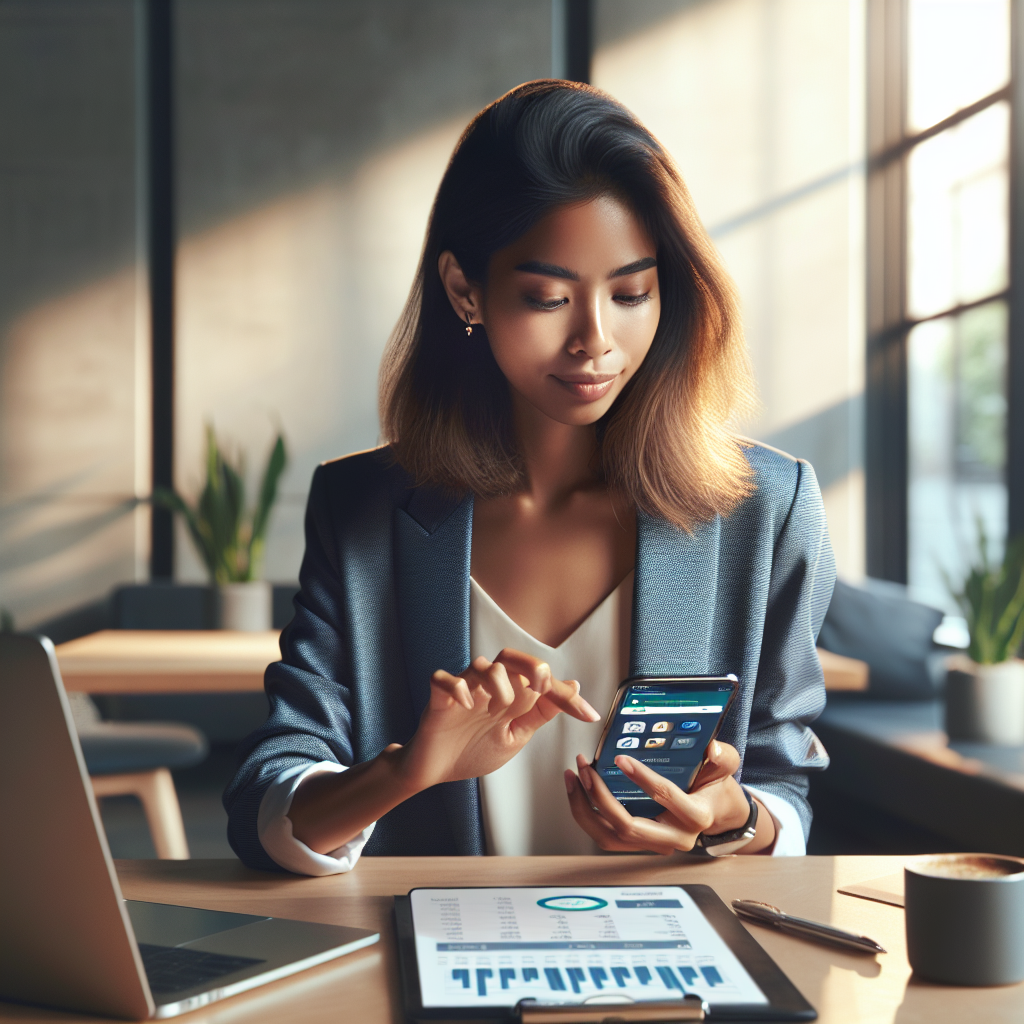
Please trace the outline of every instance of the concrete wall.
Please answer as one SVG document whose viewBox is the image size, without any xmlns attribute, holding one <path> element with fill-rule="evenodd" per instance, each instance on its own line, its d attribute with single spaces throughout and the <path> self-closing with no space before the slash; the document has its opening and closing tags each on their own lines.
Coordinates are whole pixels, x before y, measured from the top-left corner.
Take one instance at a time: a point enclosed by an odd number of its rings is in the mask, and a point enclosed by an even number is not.
<svg viewBox="0 0 1024 1024">
<path fill-rule="evenodd" d="M 380 354 L 412 280 L 431 200 L 451 149 L 469 118 L 483 105 L 521 81 L 551 74 L 551 0 L 177 0 L 175 14 L 178 252 L 176 422 L 176 481 L 182 492 L 194 493 L 201 475 L 200 448 L 205 420 L 247 455 L 255 477 L 278 424 L 286 433 L 292 457 L 268 543 L 267 576 L 294 579 L 302 552 L 301 516 L 310 477 L 318 461 L 377 443 L 376 375 Z M 149 433 L 147 300 L 138 266 L 134 85 L 134 3 L 130 0 L 0 0 L 0 542 L 0 601 L 23 627 L 105 595 L 113 584 L 146 576 L 149 514 L 132 509 L 149 484 Z M 182 580 L 203 578 L 187 537 L 178 535 L 177 574 Z"/>
<path fill-rule="evenodd" d="M 129 0 L 4 0 L 0 5 L 0 606 L 13 611 L 19 624 L 29 624 L 94 598 L 119 581 L 133 579 L 146 565 L 149 520 L 134 509 L 134 497 L 148 488 L 148 350 L 138 329 L 146 306 L 136 265 L 137 248 L 133 6 Z"/>
<path fill-rule="evenodd" d="M 505 90 L 552 68 L 552 0 L 176 0 L 177 280 L 176 480 L 188 494 L 200 484 L 203 422 L 209 421 L 258 468 L 279 425 L 293 455 L 268 543 L 268 577 L 293 579 L 302 553 L 301 517 L 310 476 L 318 461 L 377 443 L 376 374 L 379 357 L 413 275 L 432 198 L 452 146 L 471 115 Z M 148 333 L 138 260 L 133 0 L 0 0 L 0 598 L 24 626 L 103 595 L 117 582 L 146 577 L 148 514 L 132 507 L 149 483 Z M 861 0 L 598 0 L 594 80 L 634 109 L 674 153 L 739 285 L 764 406 L 750 431 L 814 461 L 822 480 L 840 565 L 848 576 L 861 573 L 863 527 L 858 420 L 861 379 Z M 203 578 L 187 538 L 178 536 L 178 578 Z"/>
<path fill-rule="evenodd" d="M 647 0 L 641 5 L 597 0 L 597 45 L 592 80 L 628 105 L 674 154 L 699 210 L 738 286 L 762 404 L 760 415 L 745 426 L 746 432 L 813 462 L 821 482 L 840 573 L 855 579 L 864 573 L 864 512 L 861 434 L 864 351 L 863 298 L 864 9 L 861 0 Z"/>
<path fill-rule="evenodd" d="M 319 460 L 377 444 L 376 377 L 381 352 L 411 285 L 433 196 L 458 135 L 478 109 L 519 82 L 551 74 L 551 6 L 549 0 L 349 0 L 178 0 L 178 204 L 181 232 L 178 260 L 178 377 L 176 473 L 180 489 L 195 487 L 200 471 L 203 422 L 210 419 L 261 463 L 278 421 L 286 432 L 293 456 L 268 543 L 268 576 L 282 580 L 295 577 L 303 550 L 301 519 L 310 477 Z M 201 579 L 202 572 L 187 542 L 177 544 L 179 577 Z"/>
</svg>

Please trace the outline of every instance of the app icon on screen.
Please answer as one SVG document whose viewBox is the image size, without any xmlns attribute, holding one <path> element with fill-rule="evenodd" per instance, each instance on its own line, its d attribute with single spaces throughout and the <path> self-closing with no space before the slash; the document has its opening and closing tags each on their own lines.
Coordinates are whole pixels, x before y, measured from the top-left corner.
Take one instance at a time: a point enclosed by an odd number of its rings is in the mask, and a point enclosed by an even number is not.
<svg viewBox="0 0 1024 1024">
<path fill-rule="evenodd" d="M 639 738 L 634 736 L 625 736 L 618 739 L 616 743 L 616 749 L 630 749 L 639 747 Z"/>
<path fill-rule="evenodd" d="M 657 733 L 670 732 L 672 729 L 673 723 L 670 721 L 660 721 L 653 724 L 652 729 L 652 733 Z"/>
<path fill-rule="evenodd" d="M 627 734 L 632 733 L 636 734 L 643 733 L 646 727 L 646 723 L 642 721 L 629 721 L 625 722 L 622 730 L 623 734 Z"/>
<path fill-rule="evenodd" d="M 690 736 L 678 736 L 673 738 L 671 749 L 688 749 L 693 747 L 696 742 L 696 737 Z"/>
<path fill-rule="evenodd" d="M 659 748 L 665 745 L 666 741 L 666 738 L 659 738 L 651 737 L 646 739 L 645 746 L 647 748 Z"/>
<path fill-rule="evenodd" d="M 700 731 L 701 727 L 700 722 L 691 720 L 687 721 L 685 720 L 678 723 L 677 729 L 679 732 L 690 733 L 695 733 Z"/>
</svg>

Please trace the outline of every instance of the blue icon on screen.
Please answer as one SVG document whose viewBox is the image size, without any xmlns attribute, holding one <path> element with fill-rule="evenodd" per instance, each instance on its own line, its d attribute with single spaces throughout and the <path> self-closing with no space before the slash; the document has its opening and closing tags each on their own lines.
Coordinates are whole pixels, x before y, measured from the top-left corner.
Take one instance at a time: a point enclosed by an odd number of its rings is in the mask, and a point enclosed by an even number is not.
<svg viewBox="0 0 1024 1024">
<path fill-rule="evenodd" d="M 677 731 L 685 733 L 695 733 L 700 731 L 701 725 L 699 721 L 694 721 L 690 720 L 678 722 Z"/>
</svg>

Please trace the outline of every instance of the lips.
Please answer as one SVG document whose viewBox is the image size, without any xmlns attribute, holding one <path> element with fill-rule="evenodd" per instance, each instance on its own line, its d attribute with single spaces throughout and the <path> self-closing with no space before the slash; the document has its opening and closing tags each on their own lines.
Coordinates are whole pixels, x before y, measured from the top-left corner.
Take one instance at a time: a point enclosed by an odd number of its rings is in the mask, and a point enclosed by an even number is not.
<svg viewBox="0 0 1024 1024">
<path fill-rule="evenodd" d="M 554 379 L 567 390 L 579 399 L 585 402 L 592 402 L 603 398 L 611 389 L 618 374 L 604 374 L 602 375 L 577 375 L 555 376 Z"/>
</svg>

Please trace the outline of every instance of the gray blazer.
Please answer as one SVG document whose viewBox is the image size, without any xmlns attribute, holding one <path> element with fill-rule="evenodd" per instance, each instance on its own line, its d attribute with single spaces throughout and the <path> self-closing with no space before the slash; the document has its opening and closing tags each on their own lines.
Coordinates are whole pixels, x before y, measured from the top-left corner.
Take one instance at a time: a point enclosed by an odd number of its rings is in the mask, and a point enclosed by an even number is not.
<svg viewBox="0 0 1024 1024">
<path fill-rule="evenodd" d="M 388 743 L 409 741 L 427 701 L 430 677 L 439 667 L 458 674 L 469 662 L 470 558 L 473 498 L 414 485 L 384 447 L 323 464 L 315 471 L 306 514 L 306 545 L 294 618 L 281 637 L 282 660 L 267 667 L 265 686 L 271 708 L 269 719 L 241 746 L 239 771 L 224 795 L 231 846 L 248 866 L 280 871 L 264 851 L 256 834 L 259 803 L 275 776 L 294 765 L 330 760 L 349 766 L 375 757 Z M 746 454 L 755 474 L 756 491 L 726 518 L 715 518 L 690 535 L 639 512 L 630 660 L 631 674 L 736 674 L 742 685 L 719 736 L 739 749 L 742 780 L 785 798 L 798 809 L 807 834 L 810 826 L 807 771 L 826 768 L 828 757 L 808 726 L 824 708 L 825 694 L 815 643 L 834 585 L 835 569 L 819 490 L 811 465 L 762 445 L 751 445 Z M 440 784 L 404 802 L 379 821 L 363 855 L 480 855 L 485 850 L 477 779 Z"/>
</svg>

